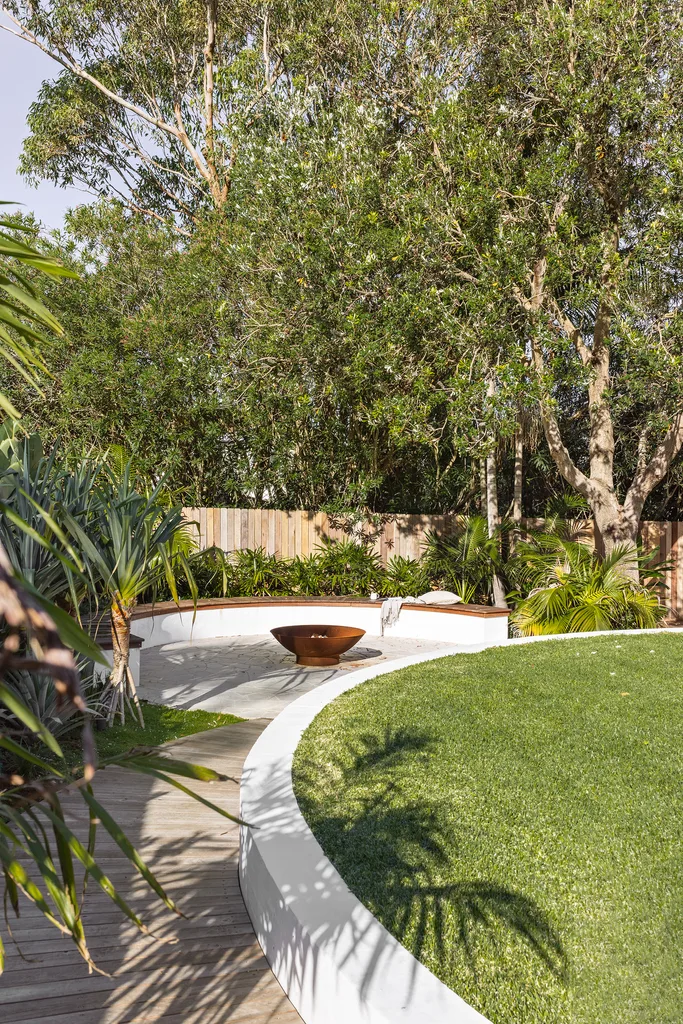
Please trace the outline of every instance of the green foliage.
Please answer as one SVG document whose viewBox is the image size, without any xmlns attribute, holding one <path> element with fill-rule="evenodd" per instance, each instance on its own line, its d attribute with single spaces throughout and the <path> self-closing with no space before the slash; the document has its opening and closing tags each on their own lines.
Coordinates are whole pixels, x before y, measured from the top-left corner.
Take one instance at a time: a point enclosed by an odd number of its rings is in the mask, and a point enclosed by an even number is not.
<svg viewBox="0 0 683 1024">
<path fill-rule="evenodd" d="M 15 236 L 28 230 L 12 221 L 0 219 L 0 232 L 0 357 L 32 386 L 36 387 L 38 376 L 47 370 L 40 350 L 48 343 L 44 331 L 57 335 L 64 334 L 59 322 L 42 301 L 36 288 L 26 275 L 26 270 L 33 270 L 50 278 L 75 277 L 75 273 L 50 256 L 41 253 Z M 0 410 L 12 417 L 18 418 L 19 414 L 7 396 L 0 392 Z M 0 205 L 14 205 L 1 200 Z"/>
<path fill-rule="evenodd" d="M 10 492 L 2 508 L 3 514 L 0 518 L 0 540 L 16 572 L 21 575 L 23 582 L 33 587 L 50 601 L 65 604 L 78 617 L 82 602 L 88 593 L 87 581 L 80 570 L 80 560 L 65 533 L 67 517 L 82 519 L 92 504 L 96 480 L 101 470 L 98 465 L 85 460 L 71 469 L 65 466 L 56 447 L 46 456 L 35 459 L 35 455 L 41 447 L 31 439 L 21 448 L 21 462 L 16 461 L 5 478 L 5 489 Z"/>
<path fill-rule="evenodd" d="M 75 882 L 77 867 L 100 888 L 132 923 L 145 932 L 143 921 L 123 898 L 94 857 L 97 827 L 107 831 L 151 890 L 172 912 L 178 910 L 110 813 L 97 801 L 90 784 L 94 768 L 92 737 L 87 719 L 82 734 L 84 763 L 73 770 L 48 722 L 54 727 L 54 717 L 68 718 L 74 709 L 82 715 L 86 711 L 76 663 L 64 640 L 89 652 L 91 641 L 73 622 L 61 637 L 46 601 L 27 591 L 16 577 L 0 543 L 0 625 L 2 632 L 0 695 L 0 746 L 3 752 L 3 772 L 0 776 L 0 869 L 3 873 L 6 907 L 19 916 L 21 898 L 27 899 L 51 924 L 73 940 L 82 957 L 92 966 L 82 916 L 85 887 L 80 893 Z M 176 785 L 175 775 L 205 780 L 224 779 L 215 771 L 177 761 L 147 749 L 138 749 L 109 760 Z M 65 789 L 81 798 L 90 824 L 86 846 L 73 831 L 62 810 L 60 795 Z M 12 770 L 12 763 L 40 769 L 40 777 L 28 781 Z M 30 672 L 31 678 L 52 677 L 52 686 L 31 687 L 26 680 Z M 197 795 L 201 801 L 228 818 L 229 814 Z M 4 966 L 4 947 L 0 939 L 0 971 Z"/>
<path fill-rule="evenodd" d="M 380 593 L 383 597 L 395 597 L 418 596 L 430 590 L 434 579 L 430 577 L 425 560 L 417 560 L 393 554 L 389 559 L 386 568 L 381 572 Z"/>
<path fill-rule="evenodd" d="M 350 539 L 335 541 L 324 537 L 319 547 L 318 564 L 323 594 L 359 594 L 368 595 L 378 587 L 381 570 L 379 556 L 365 545 L 356 543 Z"/>
<path fill-rule="evenodd" d="M 268 596 L 288 593 L 291 587 L 288 563 L 266 554 L 263 548 L 254 549 L 246 549 L 234 553 L 230 560 L 230 588 L 233 593 L 240 596 Z"/>
<path fill-rule="evenodd" d="M 652 628 L 660 622 L 666 612 L 655 591 L 658 576 L 654 571 L 644 586 L 636 584 L 625 574 L 637 560 L 637 552 L 620 546 L 602 560 L 586 545 L 557 535 L 545 534 L 533 541 L 521 543 L 516 551 L 514 572 L 527 596 L 518 596 L 510 622 L 514 634 L 521 636 L 631 628 Z"/>
<path fill-rule="evenodd" d="M 464 602 L 488 602 L 492 589 L 494 573 L 506 579 L 504 555 L 506 538 L 511 524 L 504 524 L 497 529 L 493 537 L 489 536 L 487 521 L 484 516 L 466 516 L 459 519 L 457 532 L 450 536 L 440 536 L 433 532 L 427 535 L 427 546 L 424 557 L 425 565 L 430 575 L 441 588 L 456 592 Z"/>
</svg>

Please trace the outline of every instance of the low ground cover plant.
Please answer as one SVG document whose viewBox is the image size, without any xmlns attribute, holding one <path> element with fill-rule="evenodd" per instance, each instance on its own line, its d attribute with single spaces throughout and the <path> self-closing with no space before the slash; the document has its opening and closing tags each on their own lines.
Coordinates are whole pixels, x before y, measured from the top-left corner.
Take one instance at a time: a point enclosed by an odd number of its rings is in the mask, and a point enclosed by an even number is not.
<svg viewBox="0 0 683 1024">
<path fill-rule="evenodd" d="M 676 1024 L 681 1016 L 680 960 L 683 876 L 679 845 L 683 771 L 682 694 L 683 648 L 678 634 L 578 638 L 505 648 L 447 658 L 380 677 L 346 693 L 322 711 L 303 736 L 293 762 L 297 801 L 319 842 L 353 892 L 418 959 L 495 1024 Z"/>
</svg>

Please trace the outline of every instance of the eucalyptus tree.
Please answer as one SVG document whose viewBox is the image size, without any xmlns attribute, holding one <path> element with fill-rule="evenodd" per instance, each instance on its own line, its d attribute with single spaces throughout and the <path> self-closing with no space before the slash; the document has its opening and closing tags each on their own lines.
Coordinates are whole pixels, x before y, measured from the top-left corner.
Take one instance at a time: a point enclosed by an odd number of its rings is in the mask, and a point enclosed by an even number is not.
<svg viewBox="0 0 683 1024">
<path fill-rule="evenodd" d="M 288 61 L 297 44 L 298 28 L 309 4 L 257 3 L 246 0 L 194 0 L 180 5 L 161 1 L 105 3 L 6 0 L 1 6 L 6 18 L 3 28 L 49 55 L 60 70 L 56 80 L 45 83 L 27 118 L 31 132 L 24 149 L 21 168 L 32 180 L 46 178 L 60 184 L 80 182 L 89 190 L 102 195 L 118 194 L 134 209 L 163 220 L 171 219 L 184 232 L 202 210 L 225 207 L 242 139 L 267 111 L 270 95 L 288 85 Z"/>
</svg>

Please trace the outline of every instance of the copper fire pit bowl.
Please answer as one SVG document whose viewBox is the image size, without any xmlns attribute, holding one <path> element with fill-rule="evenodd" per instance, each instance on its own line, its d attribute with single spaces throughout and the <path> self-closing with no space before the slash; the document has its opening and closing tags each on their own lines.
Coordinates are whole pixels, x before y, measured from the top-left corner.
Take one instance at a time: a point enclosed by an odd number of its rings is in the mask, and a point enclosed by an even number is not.
<svg viewBox="0 0 683 1024">
<path fill-rule="evenodd" d="M 270 631 L 277 641 L 288 650 L 296 655 L 296 664 L 306 666 L 327 666 L 339 664 L 341 654 L 353 647 L 366 632 L 363 630 L 351 627 L 322 625 L 298 625 L 274 628 Z"/>
</svg>

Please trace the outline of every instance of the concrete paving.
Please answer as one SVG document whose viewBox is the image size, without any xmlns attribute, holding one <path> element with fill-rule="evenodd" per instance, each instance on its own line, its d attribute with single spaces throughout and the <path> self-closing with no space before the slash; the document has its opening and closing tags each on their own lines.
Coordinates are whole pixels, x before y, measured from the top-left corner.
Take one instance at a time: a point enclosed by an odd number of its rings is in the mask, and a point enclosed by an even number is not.
<svg viewBox="0 0 683 1024">
<path fill-rule="evenodd" d="M 464 649 L 454 644 L 392 638 L 364 637 L 360 644 L 342 656 L 339 667 L 317 668 L 296 666 L 294 656 L 285 650 L 269 635 L 236 637 L 176 643 L 142 650 L 140 696 L 149 701 L 187 709 L 196 708 L 233 714 L 243 718 L 273 718 L 296 698 L 338 675 L 355 669 L 421 652 L 442 649 L 447 654 Z"/>
</svg>

